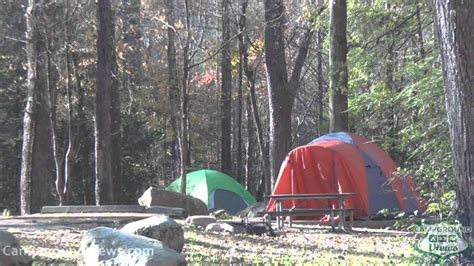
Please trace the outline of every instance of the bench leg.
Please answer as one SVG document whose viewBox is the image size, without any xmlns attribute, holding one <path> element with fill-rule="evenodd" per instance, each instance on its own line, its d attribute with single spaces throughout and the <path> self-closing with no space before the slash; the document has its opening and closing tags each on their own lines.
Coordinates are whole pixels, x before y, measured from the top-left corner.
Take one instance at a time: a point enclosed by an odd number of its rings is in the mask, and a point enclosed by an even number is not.
<svg viewBox="0 0 474 266">
<path fill-rule="evenodd" d="M 352 231 L 354 218 L 354 213 L 351 209 L 350 214 L 350 228 Z"/>
<path fill-rule="evenodd" d="M 345 220 L 345 212 L 343 211 L 339 211 L 339 217 L 338 226 L 338 230 L 341 231 L 344 229 L 345 231 L 345 224 L 344 226 Z"/>
<path fill-rule="evenodd" d="M 281 216 L 277 215 L 276 217 L 276 221 L 278 230 L 281 230 L 283 227 L 283 216 Z M 276 204 L 277 211 L 280 212 L 282 211 L 282 203 L 281 201 L 277 201 Z"/>
<path fill-rule="evenodd" d="M 292 227 L 292 216 L 289 216 L 289 227 Z"/>
<path fill-rule="evenodd" d="M 335 225 L 334 216 L 334 212 L 332 211 L 330 211 L 330 219 L 332 230 L 335 231 Z"/>
</svg>

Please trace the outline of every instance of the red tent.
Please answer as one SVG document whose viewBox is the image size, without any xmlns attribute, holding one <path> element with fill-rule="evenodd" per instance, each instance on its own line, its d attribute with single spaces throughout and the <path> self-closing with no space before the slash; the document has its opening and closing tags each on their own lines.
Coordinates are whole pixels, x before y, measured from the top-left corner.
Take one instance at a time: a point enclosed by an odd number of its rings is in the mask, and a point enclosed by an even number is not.
<svg viewBox="0 0 474 266">
<path fill-rule="evenodd" d="M 394 177 L 396 166 L 394 162 L 380 147 L 360 136 L 351 133 L 339 132 L 325 135 L 313 141 L 308 145 L 296 148 L 289 153 L 281 167 L 279 175 L 273 194 L 335 193 L 340 192 L 356 192 L 355 196 L 350 196 L 345 202 L 345 207 L 362 209 L 353 216 L 360 218 L 369 218 L 376 215 L 380 210 L 385 209 L 412 212 L 416 210 L 424 211 L 424 204 L 416 190 L 416 185 L 410 177 Z M 337 203 L 333 200 L 292 200 L 283 202 L 283 208 L 323 208 L 334 207 Z M 275 200 L 270 200 L 266 210 L 275 211 Z"/>
</svg>

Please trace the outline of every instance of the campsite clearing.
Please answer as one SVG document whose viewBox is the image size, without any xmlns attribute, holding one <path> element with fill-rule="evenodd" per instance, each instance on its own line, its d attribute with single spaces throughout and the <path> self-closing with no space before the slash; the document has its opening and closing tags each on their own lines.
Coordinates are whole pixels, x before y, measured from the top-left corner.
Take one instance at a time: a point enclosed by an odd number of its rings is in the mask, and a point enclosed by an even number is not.
<svg viewBox="0 0 474 266">
<path fill-rule="evenodd" d="M 296 224 L 293 228 L 286 228 L 275 237 L 246 235 L 236 235 L 208 232 L 193 227 L 180 220 L 176 220 L 184 227 L 186 240 L 183 252 L 188 262 L 227 263 L 231 262 L 262 263 L 301 263 L 305 262 L 330 263 L 346 262 L 380 264 L 409 262 L 409 257 L 415 254 L 411 244 L 415 243 L 416 239 L 414 235 L 406 233 L 386 230 L 357 229 L 350 233 L 333 233 L 326 227 Z M 78 247 L 83 234 L 88 230 L 99 225 L 114 227 L 121 226 L 122 222 L 112 219 L 106 219 L 106 223 L 100 223 L 100 219 L 86 221 L 78 219 L 71 221 L 63 219 L 56 223 L 19 219 L 12 218 L 0 219 L 0 229 L 5 229 L 13 233 L 19 240 L 27 252 L 33 256 L 36 261 L 52 263 L 76 263 L 79 258 Z"/>
</svg>

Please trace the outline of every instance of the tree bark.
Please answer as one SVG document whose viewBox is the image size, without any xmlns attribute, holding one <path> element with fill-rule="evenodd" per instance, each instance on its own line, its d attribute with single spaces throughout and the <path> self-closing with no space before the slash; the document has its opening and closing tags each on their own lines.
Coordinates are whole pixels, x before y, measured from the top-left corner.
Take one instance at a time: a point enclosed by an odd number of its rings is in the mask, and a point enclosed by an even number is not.
<svg viewBox="0 0 474 266">
<path fill-rule="evenodd" d="M 189 156 L 188 149 L 188 95 L 187 88 L 189 75 L 190 61 L 189 52 L 192 35 L 190 25 L 190 9 L 188 0 L 185 0 L 186 26 L 186 38 L 185 43 L 183 49 L 183 75 L 181 93 L 181 123 L 180 142 L 181 170 L 180 168 L 181 182 L 181 188 L 180 190 L 182 194 L 186 194 L 186 180 L 188 161 Z"/>
<path fill-rule="evenodd" d="M 223 43 L 221 62 L 221 73 L 222 77 L 221 84 L 221 154 L 221 171 L 227 174 L 231 174 L 232 169 L 231 152 L 231 113 L 232 115 L 231 104 L 232 99 L 231 97 L 232 77 L 231 56 L 230 33 L 230 0 L 222 0 L 222 45 Z"/>
<path fill-rule="evenodd" d="M 474 241 L 474 197 L 474 84 L 473 80 L 474 74 L 474 29 L 474 1 L 434 0 L 437 25 L 437 30 L 443 68 L 444 85 L 446 98 L 446 107 L 448 116 L 454 173 L 456 179 L 459 220 L 466 226 L 471 226 L 470 241 Z"/>
<path fill-rule="evenodd" d="M 323 70 L 322 64 L 323 66 L 322 48 L 323 50 L 322 35 L 321 30 L 318 30 L 317 35 L 317 75 L 318 97 L 318 135 L 323 135 L 322 132 L 322 126 L 324 123 L 324 91 L 323 83 L 324 79 Z"/>
<path fill-rule="evenodd" d="M 246 124 L 247 132 L 247 142 L 245 146 L 245 153 L 246 157 L 245 166 L 245 184 L 246 188 L 252 195 L 256 195 L 256 186 L 255 177 L 253 174 L 254 162 L 253 164 L 254 144 L 254 126 L 252 116 L 252 108 L 251 103 L 250 96 L 246 96 L 246 116 L 247 126 Z"/>
<path fill-rule="evenodd" d="M 255 90 L 256 81 L 255 78 L 255 74 L 256 70 L 250 68 L 248 60 L 248 46 L 246 38 L 239 39 L 243 54 L 243 68 L 245 76 L 248 82 L 248 104 L 251 110 L 250 111 L 256 132 L 257 136 L 257 141 L 260 154 L 260 157 L 262 161 L 263 175 L 262 173 L 263 178 L 260 182 L 259 186 L 263 186 L 270 183 L 270 166 L 268 154 L 268 147 L 267 143 L 264 138 L 263 128 L 258 110 L 257 101 Z M 241 32 L 245 32 L 247 27 L 246 25 L 246 21 L 248 1 L 244 0 L 241 3 L 241 25 L 244 27 Z M 267 189 L 265 187 L 263 190 Z"/>
<path fill-rule="evenodd" d="M 291 114 L 295 96 L 299 88 L 301 72 L 308 53 L 310 41 L 312 37 L 312 32 L 311 30 L 313 18 L 309 19 L 310 25 L 303 33 L 300 38 L 298 52 L 293 67 L 290 80 L 288 77 L 287 66 L 285 58 L 285 45 L 284 32 L 285 16 L 284 11 L 285 9 L 283 0 L 265 0 L 264 4 L 265 12 L 265 63 L 267 71 L 267 86 L 269 98 L 270 120 L 270 143 L 269 147 L 270 173 L 269 182 L 266 182 L 266 186 L 265 193 L 269 194 L 274 187 L 282 163 L 291 147 Z M 322 11 L 321 7 L 318 11 Z"/>
<path fill-rule="evenodd" d="M 284 4 L 282 0 L 264 0 L 265 18 L 265 62 L 267 73 L 267 86 L 269 98 L 269 105 L 270 141 L 269 150 L 270 176 L 266 185 L 265 193 L 270 194 L 276 180 L 280 166 L 291 146 L 291 124 L 292 94 L 288 87 L 288 77 L 285 51 L 284 28 L 285 20 L 284 9 Z"/>
<path fill-rule="evenodd" d="M 73 118 L 72 95 L 72 88 L 71 83 L 72 79 L 72 75 L 70 43 L 70 37 L 68 32 L 68 28 L 66 25 L 65 29 L 66 33 L 65 57 L 66 71 L 66 79 L 65 77 L 66 85 L 67 109 L 68 131 L 68 145 L 67 150 L 65 156 L 65 162 L 64 177 L 65 183 L 63 189 L 63 194 L 65 195 L 66 203 L 69 204 L 73 199 L 73 195 L 72 190 L 75 186 L 76 180 L 73 179 L 73 169 L 76 159 L 76 143 L 75 134 L 73 131 Z"/>
<path fill-rule="evenodd" d="M 115 194 L 114 181 L 119 179 L 115 175 L 119 169 L 114 161 L 117 157 L 112 153 L 117 152 L 117 147 L 112 147 L 115 145 L 120 132 L 117 127 L 117 117 L 113 117 L 117 114 L 117 99 L 113 91 L 118 89 L 114 80 L 116 76 L 115 69 L 114 22 L 112 4 L 110 0 L 99 0 L 98 5 L 98 12 L 99 22 L 97 48 L 98 53 L 97 70 L 95 132 L 96 179 L 95 191 L 96 193 L 96 205 L 115 204 Z"/>
<path fill-rule="evenodd" d="M 51 109 L 48 101 L 49 93 L 47 83 L 47 67 L 46 44 L 44 39 L 40 32 L 39 18 L 43 18 L 44 10 L 33 0 L 29 0 L 26 13 L 27 28 L 26 35 L 28 41 L 26 46 L 27 58 L 27 106 L 26 104 L 23 126 L 23 135 L 22 158 L 20 180 L 20 211 L 22 215 L 32 213 L 39 212 L 44 205 L 51 204 L 52 200 L 51 193 L 53 169 L 53 161 L 51 145 L 51 129 L 49 121 Z"/>
<path fill-rule="evenodd" d="M 246 13 L 241 12 L 238 19 L 239 29 L 240 32 L 238 37 L 239 43 L 239 62 L 238 81 L 237 104 L 237 119 L 236 123 L 237 133 L 237 151 L 236 168 L 235 175 L 237 180 L 241 183 L 243 183 L 242 168 L 242 124 L 243 88 L 244 68 L 244 64 L 243 60 L 245 52 L 244 37 L 244 33 L 246 25 Z M 244 0 L 241 5 L 241 9 L 246 12 L 246 7 L 242 8 L 242 6 L 246 0 Z"/>
<path fill-rule="evenodd" d="M 83 77 L 80 73 L 79 66 L 79 57 L 77 53 L 73 52 L 71 56 L 74 69 L 74 74 L 77 90 L 77 114 L 79 126 L 78 129 L 78 148 L 80 151 L 80 175 L 82 180 L 83 198 L 83 203 L 86 205 L 90 205 L 94 204 L 93 185 L 93 177 L 91 174 L 91 170 L 89 157 L 91 152 L 90 147 L 91 143 L 90 138 L 90 129 L 88 126 L 88 120 L 86 116 L 86 110 L 85 101 L 86 93 L 83 87 L 82 80 L 83 82 Z"/>
<path fill-rule="evenodd" d="M 141 0 L 123 0 L 122 5 L 123 33 L 123 42 L 126 46 L 125 55 L 123 86 L 128 92 L 129 97 L 128 110 L 129 114 L 136 112 L 135 99 L 135 92 L 140 90 L 141 81 L 143 80 L 143 69 L 142 67 L 143 63 L 142 50 L 141 13 Z"/>
<path fill-rule="evenodd" d="M 171 158 L 172 172 L 171 177 L 173 181 L 175 178 L 176 169 L 175 165 L 179 165 L 179 156 L 177 144 L 179 143 L 178 136 L 179 132 L 178 131 L 177 114 L 179 110 L 179 89 L 178 85 L 177 62 L 176 48 L 175 43 L 176 35 L 174 26 L 175 26 L 175 0 L 165 0 L 166 10 L 166 20 L 168 24 L 167 32 L 168 42 L 167 48 L 168 70 L 168 92 L 170 104 L 170 123 L 172 132 L 171 151 Z"/>
<path fill-rule="evenodd" d="M 343 131 L 348 131 L 348 104 L 347 100 L 348 86 L 347 53 L 347 39 L 346 35 L 347 21 L 347 5 L 346 0 L 336 0 L 330 1 L 331 11 L 329 36 L 330 34 L 330 47 L 329 70 L 330 74 L 329 93 L 329 109 L 330 131 L 332 132 Z"/>
</svg>

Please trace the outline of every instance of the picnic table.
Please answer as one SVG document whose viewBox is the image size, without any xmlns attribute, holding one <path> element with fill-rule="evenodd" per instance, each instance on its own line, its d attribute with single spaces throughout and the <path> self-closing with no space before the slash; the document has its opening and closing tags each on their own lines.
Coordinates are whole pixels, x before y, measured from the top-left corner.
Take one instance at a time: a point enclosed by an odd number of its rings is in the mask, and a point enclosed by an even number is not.
<svg viewBox="0 0 474 266">
<path fill-rule="evenodd" d="M 291 228 L 292 216 L 312 216 L 324 214 L 329 214 L 333 230 L 335 229 L 334 224 L 334 213 L 339 213 L 338 228 L 340 230 L 346 230 L 345 219 L 349 213 L 351 228 L 353 223 L 353 212 L 358 209 L 344 208 L 344 202 L 347 197 L 355 195 L 357 194 L 353 192 L 347 192 L 345 193 L 328 193 L 306 194 L 277 194 L 264 196 L 266 199 L 275 199 L 275 211 L 266 212 L 269 216 L 270 221 L 274 217 L 276 218 L 277 228 L 279 229 L 283 228 L 285 216 L 289 216 L 290 220 L 289 224 Z M 296 200 L 294 199 L 305 200 L 337 199 L 338 203 L 337 208 L 320 208 L 310 209 L 306 208 L 298 209 L 300 208 L 283 209 L 283 201 L 288 200 Z"/>
</svg>

